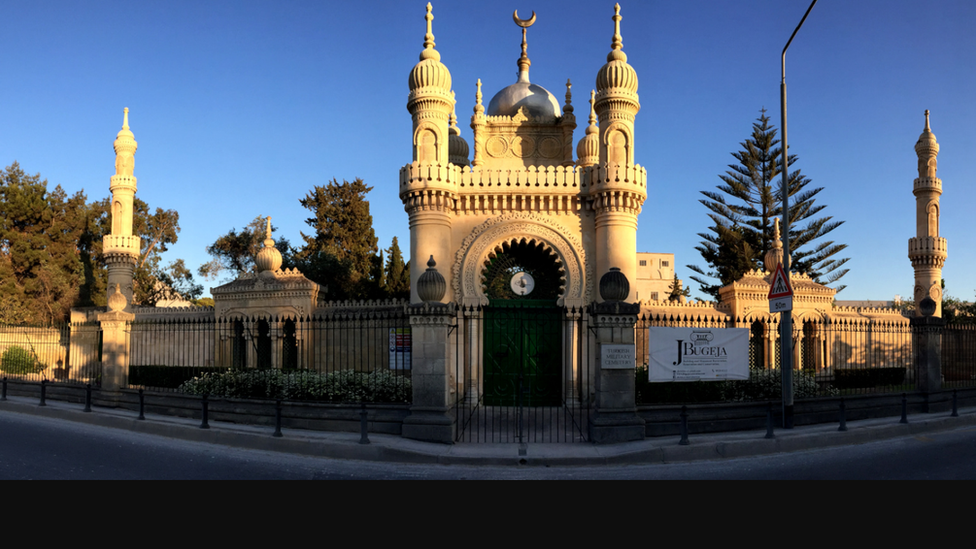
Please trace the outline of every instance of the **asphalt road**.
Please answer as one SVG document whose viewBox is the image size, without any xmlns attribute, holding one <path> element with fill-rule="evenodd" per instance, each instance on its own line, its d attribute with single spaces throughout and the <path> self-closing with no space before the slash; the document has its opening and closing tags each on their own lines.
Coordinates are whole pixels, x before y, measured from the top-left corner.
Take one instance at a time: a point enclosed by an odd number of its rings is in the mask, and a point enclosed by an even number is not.
<svg viewBox="0 0 976 549">
<path fill-rule="evenodd" d="M 225 447 L 8 412 L 0 412 L 0 479 L 281 479 L 285 480 L 418 479 L 546 479 L 557 480 L 582 479 L 897 479 L 976 479 L 976 426 L 850 446 L 758 457 L 685 463 L 580 467 L 420 465 L 328 459 Z"/>
</svg>

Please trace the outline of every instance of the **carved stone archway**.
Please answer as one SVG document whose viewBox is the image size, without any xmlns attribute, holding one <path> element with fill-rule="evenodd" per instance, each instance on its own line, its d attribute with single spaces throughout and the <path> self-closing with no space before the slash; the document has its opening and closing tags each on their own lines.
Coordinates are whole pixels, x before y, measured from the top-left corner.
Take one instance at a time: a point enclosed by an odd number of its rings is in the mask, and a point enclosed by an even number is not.
<svg viewBox="0 0 976 549">
<path fill-rule="evenodd" d="M 453 288 L 456 301 L 466 306 L 488 305 L 488 299 L 483 290 L 480 278 L 483 267 L 489 256 L 501 243 L 524 239 L 528 241 L 535 240 L 543 243 L 556 254 L 565 272 L 566 280 L 565 287 L 557 302 L 559 306 L 580 307 L 592 300 L 593 266 L 586 261 L 585 252 L 579 239 L 566 233 L 565 229 L 552 226 L 545 217 L 523 212 L 515 212 L 496 217 L 474 228 L 457 251 L 453 268 Z"/>
</svg>

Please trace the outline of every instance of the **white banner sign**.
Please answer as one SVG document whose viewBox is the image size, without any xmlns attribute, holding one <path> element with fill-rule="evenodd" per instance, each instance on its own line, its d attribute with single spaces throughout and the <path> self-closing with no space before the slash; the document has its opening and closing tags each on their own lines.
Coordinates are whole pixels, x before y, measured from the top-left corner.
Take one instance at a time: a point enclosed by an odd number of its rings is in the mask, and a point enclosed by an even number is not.
<svg viewBox="0 0 976 549">
<path fill-rule="evenodd" d="M 724 380 L 749 380 L 749 340 L 750 330 L 746 328 L 676 328 L 650 327 L 648 344 L 649 350 L 649 382 L 711 381 Z"/>
</svg>

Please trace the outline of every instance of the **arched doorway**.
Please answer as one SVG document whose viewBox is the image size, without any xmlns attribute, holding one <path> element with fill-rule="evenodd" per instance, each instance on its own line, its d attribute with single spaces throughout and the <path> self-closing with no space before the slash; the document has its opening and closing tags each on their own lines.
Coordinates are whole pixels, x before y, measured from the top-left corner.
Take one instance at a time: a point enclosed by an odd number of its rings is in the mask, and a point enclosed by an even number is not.
<svg viewBox="0 0 976 549">
<path fill-rule="evenodd" d="M 565 286 L 565 274 L 555 253 L 543 242 L 513 239 L 497 246 L 483 266 L 481 282 L 489 303 L 484 312 L 484 403 L 490 406 L 558 406 L 562 404 L 561 370 L 562 360 L 562 309 L 555 305 Z"/>
</svg>

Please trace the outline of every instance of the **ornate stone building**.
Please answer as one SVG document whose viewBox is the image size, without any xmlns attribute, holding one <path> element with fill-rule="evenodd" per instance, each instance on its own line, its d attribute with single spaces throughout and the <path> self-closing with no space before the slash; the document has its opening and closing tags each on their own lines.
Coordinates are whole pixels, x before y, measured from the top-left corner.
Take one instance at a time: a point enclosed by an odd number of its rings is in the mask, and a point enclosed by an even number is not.
<svg viewBox="0 0 976 549">
<path fill-rule="evenodd" d="M 594 282 L 612 267 L 618 267 L 631 280 L 636 280 L 636 220 L 646 196 L 646 172 L 634 159 L 634 119 L 639 110 L 638 79 L 623 50 L 618 4 L 613 17 L 614 31 L 606 64 L 596 72 L 596 90 L 591 91 L 588 126 L 573 155 L 572 136 L 576 123 L 568 81 L 563 106 L 546 88 L 531 82 L 526 30 L 536 21 L 535 13 L 529 20 L 514 19 L 523 30 L 518 81 L 498 91 L 485 107 L 481 81 L 477 82 L 472 119 L 473 147 L 460 137 L 455 114 L 456 101 L 450 73 L 434 44 L 431 7 L 427 4 L 427 30 L 419 62 L 410 73 L 407 107 L 413 118 L 413 160 L 401 169 L 399 192 L 410 221 L 411 280 L 418 280 L 427 258 L 433 256 L 449 287 L 444 299 L 465 306 L 487 305 L 491 299 L 508 299 L 518 293 L 510 283 L 521 284 L 518 297 L 547 300 L 553 305 L 581 307 L 599 299 Z M 414 287 L 410 301 L 420 302 Z"/>
</svg>

